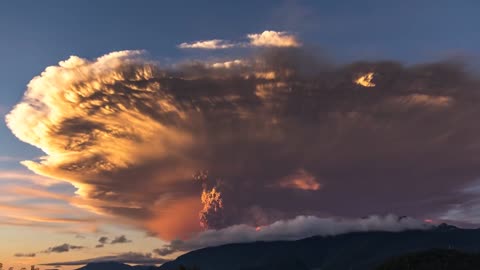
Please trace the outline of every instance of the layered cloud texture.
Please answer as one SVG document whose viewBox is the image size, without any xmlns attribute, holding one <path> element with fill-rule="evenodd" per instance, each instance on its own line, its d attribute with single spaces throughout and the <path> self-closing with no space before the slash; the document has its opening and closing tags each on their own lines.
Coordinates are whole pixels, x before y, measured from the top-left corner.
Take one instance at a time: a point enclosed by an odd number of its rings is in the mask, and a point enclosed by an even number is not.
<svg viewBox="0 0 480 270">
<path fill-rule="evenodd" d="M 141 51 L 119 51 L 91 60 L 73 56 L 46 70 L 30 82 L 23 99 L 6 117 L 8 126 L 19 139 L 41 149 L 46 155 L 40 159 L 22 162 L 31 170 L 40 175 L 69 182 L 78 188 L 76 205 L 104 215 L 110 215 L 167 239 L 186 237 L 200 230 L 199 212 L 210 229 L 219 229 L 238 224 L 261 226 L 300 215 L 360 216 L 393 213 L 423 218 L 444 215 L 447 210 L 474 199 L 461 191 L 480 175 L 480 129 L 476 123 L 480 115 L 478 88 L 480 84 L 458 64 L 446 62 L 407 66 L 394 62 L 362 62 L 339 66 L 326 64 L 300 48 L 271 48 L 253 57 L 217 63 L 196 62 L 167 69 L 145 57 Z M 263 32 L 260 36 L 251 36 L 252 43 L 266 44 L 277 36 Z M 205 172 L 202 185 L 193 179 L 199 172 Z M 218 193 L 204 199 L 201 195 L 212 190 Z"/>
<path fill-rule="evenodd" d="M 210 230 L 200 233 L 186 241 L 176 240 L 159 249 L 153 250 L 156 255 L 164 256 L 179 251 L 187 251 L 212 246 L 216 246 L 231 243 L 239 243 L 261 241 L 288 240 L 296 240 L 314 236 L 331 236 L 353 232 L 382 231 L 394 232 L 406 230 L 421 230 L 431 228 L 431 226 L 414 219 L 407 217 L 400 217 L 392 215 L 382 216 L 373 216 L 357 219 L 321 218 L 313 216 L 301 216 L 288 220 L 277 221 L 266 226 L 252 227 L 244 224 L 231 226 L 220 230 Z"/>
</svg>

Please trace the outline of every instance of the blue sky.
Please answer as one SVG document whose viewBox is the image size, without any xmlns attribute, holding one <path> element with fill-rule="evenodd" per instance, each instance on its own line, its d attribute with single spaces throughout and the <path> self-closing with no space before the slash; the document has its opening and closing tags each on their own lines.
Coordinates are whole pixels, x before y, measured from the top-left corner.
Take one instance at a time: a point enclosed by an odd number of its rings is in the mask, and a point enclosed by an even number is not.
<svg viewBox="0 0 480 270">
<path fill-rule="evenodd" d="M 323 48 L 327 54 L 339 59 L 366 58 L 385 58 L 413 62 L 454 54 L 477 55 L 480 42 L 477 32 L 479 2 L 472 0 L 458 1 L 436 0 L 412 1 L 381 1 L 377 0 L 357 1 L 348 0 L 332 1 L 242 1 L 238 2 L 220 1 L 176 1 L 172 2 L 144 1 L 139 5 L 132 5 L 132 1 L 98 1 L 93 5 L 87 1 L 67 2 L 58 1 L 49 3 L 19 0 L 0 3 L 0 44 L 1 104 L 8 107 L 20 99 L 27 82 L 47 66 L 73 55 L 91 58 L 113 51 L 128 49 L 145 49 L 156 59 L 171 61 L 197 54 L 178 50 L 175 46 L 184 41 L 219 38 L 235 39 L 246 34 L 270 29 L 296 32 L 308 44 Z"/>
<path fill-rule="evenodd" d="M 136 1 L 115 0 L 93 1 L 18 1 L 0 1 L 0 115 L 5 115 L 21 98 L 29 81 L 40 73 L 48 66 L 54 65 L 72 55 L 92 59 L 113 51 L 145 49 L 153 59 L 169 64 L 191 58 L 229 58 L 248 53 L 245 49 L 206 51 L 178 49 L 177 45 L 183 42 L 215 39 L 240 40 L 250 33 L 258 33 L 266 30 L 287 31 L 295 34 L 306 46 L 320 50 L 330 58 L 340 62 L 348 62 L 354 60 L 376 60 L 381 59 L 396 60 L 411 64 L 453 57 L 476 59 L 480 53 L 480 37 L 478 33 L 480 2 L 473 0 L 456 1 L 452 0 L 423 0 L 387 1 L 383 0 L 287 1 Z M 0 170 L 26 171 L 17 161 L 43 155 L 40 151 L 16 139 L 2 120 L 0 124 Z M 51 192 L 73 193 L 70 184 L 48 187 Z"/>
</svg>

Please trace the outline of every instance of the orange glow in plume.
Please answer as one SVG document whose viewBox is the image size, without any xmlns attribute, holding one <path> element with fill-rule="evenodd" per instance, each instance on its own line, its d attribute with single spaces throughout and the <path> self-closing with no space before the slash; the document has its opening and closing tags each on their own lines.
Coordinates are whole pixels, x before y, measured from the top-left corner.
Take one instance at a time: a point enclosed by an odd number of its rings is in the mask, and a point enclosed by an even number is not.
<svg viewBox="0 0 480 270">
<path fill-rule="evenodd" d="M 376 84 L 372 82 L 372 81 L 374 77 L 375 73 L 371 72 L 363 75 L 362 75 L 359 77 L 354 81 L 355 83 L 364 87 L 375 87 L 376 85 Z"/>
</svg>

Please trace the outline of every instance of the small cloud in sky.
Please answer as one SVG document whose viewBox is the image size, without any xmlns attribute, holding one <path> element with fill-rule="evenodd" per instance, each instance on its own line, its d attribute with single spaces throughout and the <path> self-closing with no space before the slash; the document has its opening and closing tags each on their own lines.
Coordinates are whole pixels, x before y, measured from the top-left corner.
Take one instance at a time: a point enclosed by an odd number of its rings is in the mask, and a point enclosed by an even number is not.
<svg viewBox="0 0 480 270">
<path fill-rule="evenodd" d="M 215 40 L 210 40 L 198 41 L 190 43 L 182 43 L 177 47 L 184 49 L 225 49 L 234 47 L 236 45 L 224 40 L 218 39 L 213 39 Z"/>
<path fill-rule="evenodd" d="M 301 45 L 296 36 L 288 32 L 284 31 L 277 31 L 267 30 L 260 33 L 253 33 L 247 35 L 248 41 L 246 42 L 238 41 L 240 42 L 232 42 L 220 39 L 206 40 L 197 41 L 189 43 L 181 43 L 178 47 L 182 49 L 205 49 L 209 50 L 222 49 L 227 49 L 237 47 L 300 47 Z"/>
<path fill-rule="evenodd" d="M 111 244 L 115 244 L 128 243 L 132 242 L 132 241 L 128 239 L 123 235 L 122 235 L 120 236 L 119 236 L 115 238 L 111 241 Z"/>
<path fill-rule="evenodd" d="M 261 33 L 256 33 L 247 35 L 250 41 L 249 44 L 255 47 L 300 47 L 301 43 L 297 39 L 295 36 L 287 32 L 281 31 L 283 32 L 271 31 L 268 30 Z"/>
<path fill-rule="evenodd" d="M 36 255 L 36 253 L 17 253 L 13 255 L 16 257 L 35 257 Z"/>
<path fill-rule="evenodd" d="M 105 236 L 103 236 L 99 238 L 98 241 L 98 242 L 102 244 L 106 244 L 107 243 L 109 238 Z"/>
<path fill-rule="evenodd" d="M 66 243 L 58 246 L 51 247 L 44 251 L 44 253 L 61 253 L 68 252 L 71 250 L 76 250 L 85 248 L 82 246 L 71 245 Z"/>
<path fill-rule="evenodd" d="M 160 256 L 166 256 L 171 254 L 177 252 L 177 250 L 173 248 L 168 247 L 164 247 L 162 248 L 158 248 L 153 250 L 153 254 L 154 253 Z"/>
<path fill-rule="evenodd" d="M 99 244 L 98 244 L 94 247 L 99 248 L 103 248 L 105 244 L 109 244 L 108 243 L 109 238 L 105 236 L 103 236 L 99 238 L 98 241 Z"/>
</svg>

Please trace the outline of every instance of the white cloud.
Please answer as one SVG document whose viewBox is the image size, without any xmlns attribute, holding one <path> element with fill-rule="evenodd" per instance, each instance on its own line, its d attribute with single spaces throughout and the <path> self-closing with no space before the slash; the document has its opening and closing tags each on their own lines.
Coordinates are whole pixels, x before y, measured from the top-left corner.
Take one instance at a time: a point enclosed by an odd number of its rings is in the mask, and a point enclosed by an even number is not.
<svg viewBox="0 0 480 270">
<path fill-rule="evenodd" d="M 217 49 L 225 49 L 233 47 L 237 45 L 228 42 L 228 41 L 217 39 L 213 39 L 215 40 L 210 40 L 198 41 L 190 43 L 182 43 L 177 47 L 184 49 L 206 49 L 210 50 Z"/>
<path fill-rule="evenodd" d="M 255 47 L 300 47 L 301 43 L 297 39 L 295 36 L 287 32 L 283 32 L 271 31 L 268 30 L 261 33 L 256 33 L 247 35 L 250 41 L 249 44 Z"/>
<path fill-rule="evenodd" d="M 246 42 L 242 41 L 234 42 L 227 41 L 222 39 L 218 39 L 197 41 L 189 43 L 181 43 L 178 47 L 182 49 L 206 49 L 210 50 L 221 49 L 225 49 L 237 47 L 300 47 L 301 45 L 296 36 L 288 32 L 282 31 L 275 31 L 267 30 L 260 33 L 256 33 L 248 34 L 247 37 L 248 41 Z"/>
<path fill-rule="evenodd" d="M 216 246 L 231 243 L 238 243 L 260 241 L 289 240 L 294 240 L 301 239 L 313 236 L 330 236 L 352 232 L 381 231 L 395 232 L 412 229 L 425 229 L 430 228 L 430 226 L 418 220 L 407 217 L 400 217 L 393 215 L 387 215 L 385 216 L 372 216 L 365 218 L 350 219 L 344 218 L 322 218 L 314 216 L 298 216 L 292 219 L 278 221 L 266 226 L 260 227 L 254 227 L 246 225 L 236 225 L 218 230 L 209 230 L 198 234 L 190 239 L 185 241 L 177 240 L 172 242 L 164 247 L 171 251 L 178 250 L 185 251 L 210 246 Z"/>
</svg>

